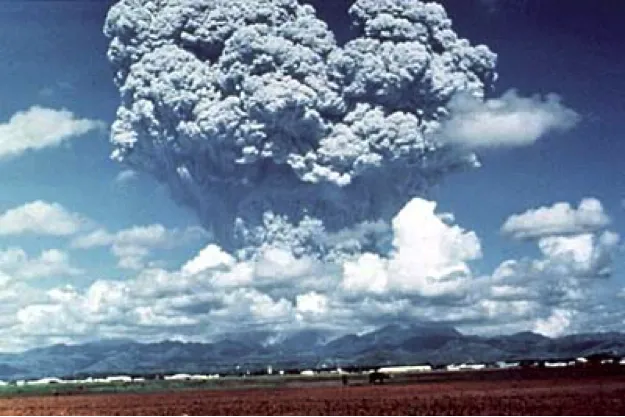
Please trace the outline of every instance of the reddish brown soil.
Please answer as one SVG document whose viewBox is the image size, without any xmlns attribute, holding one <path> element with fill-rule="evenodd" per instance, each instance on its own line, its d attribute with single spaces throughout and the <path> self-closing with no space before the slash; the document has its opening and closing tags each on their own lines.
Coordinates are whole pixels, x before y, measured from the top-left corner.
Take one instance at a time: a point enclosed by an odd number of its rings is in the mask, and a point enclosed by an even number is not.
<svg viewBox="0 0 625 417">
<path fill-rule="evenodd" d="M 489 381 L 458 381 L 427 383 L 390 384 L 379 386 L 355 386 L 343 387 L 337 382 L 336 387 L 320 386 L 307 386 L 273 389 L 214 390 L 140 394 L 95 394 L 37 397 L 20 397 L 0 399 L 0 413 L 14 415 L 36 414 L 75 415 L 173 415 L 187 414 L 192 415 L 286 415 L 290 414 L 307 415 L 459 415 L 468 414 L 507 415 L 511 414 L 592 415 L 602 414 L 621 415 L 625 414 L 625 381 L 622 377 L 610 376 L 601 378 Z"/>
</svg>

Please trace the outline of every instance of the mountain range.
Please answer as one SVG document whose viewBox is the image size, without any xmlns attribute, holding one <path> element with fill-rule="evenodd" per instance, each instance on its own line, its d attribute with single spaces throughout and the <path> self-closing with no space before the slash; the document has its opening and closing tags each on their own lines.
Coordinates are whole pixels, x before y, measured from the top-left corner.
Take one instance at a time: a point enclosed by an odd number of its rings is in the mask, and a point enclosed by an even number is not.
<svg viewBox="0 0 625 417">
<path fill-rule="evenodd" d="M 343 335 L 337 338 L 322 330 L 306 330 L 285 335 L 269 332 L 249 332 L 226 335 L 221 339 L 212 343 L 187 343 L 175 341 L 164 341 L 156 343 L 141 343 L 126 339 L 106 340 L 74 345 L 59 344 L 18 353 L 0 353 L 0 379 L 5 380 L 60 377 L 98 376 L 116 374 L 148 375 L 176 373 L 229 373 L 258 372 L 270 365 L 275 369 L 330 368 L 338 367 L 428 363 L 435 365 L 455 363 L 480 363 L 507 360 L 570 358 L 600 353 L 625 356 L 625 333 L 590 333 L 551 338 L 530 332 L 488 337 L 463 334 L 451 327 L 434 324 L 416 324 L 412 325 L 389 325 L 368 333 Z"/>
</svg>

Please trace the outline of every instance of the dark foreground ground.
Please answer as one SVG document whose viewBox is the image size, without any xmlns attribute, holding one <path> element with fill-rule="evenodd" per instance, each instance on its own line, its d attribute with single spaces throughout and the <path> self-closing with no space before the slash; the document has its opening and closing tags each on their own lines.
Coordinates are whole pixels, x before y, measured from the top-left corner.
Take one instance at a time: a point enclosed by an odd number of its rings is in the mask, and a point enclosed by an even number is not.
<svg viewBox="0 0 625 417">
<path fill-rule="evenodd" d="M 466 373 L 462 375 L 442 375 L 395 378 L 384 385 L 368 386 L 363 379 L 350 380 L 351 386 L 344 387 L 337 381 L 324 380 L 292 381 L 273 388 L 264 387 L 254 388 L 247 386 L 171 392 L 99 394 L 66 392 L 61 395 L 31 396 L 16 396 L 0 399 L 0 413 L 14 415 L 34 414 L 39 415 L 145 415 L 293 415 L 481 415 L 529 415 L 625 415 L 625 370 L 614 369 L 608 371 L 552 370 L 524 372 L 499 371 Z"/>
</svg>

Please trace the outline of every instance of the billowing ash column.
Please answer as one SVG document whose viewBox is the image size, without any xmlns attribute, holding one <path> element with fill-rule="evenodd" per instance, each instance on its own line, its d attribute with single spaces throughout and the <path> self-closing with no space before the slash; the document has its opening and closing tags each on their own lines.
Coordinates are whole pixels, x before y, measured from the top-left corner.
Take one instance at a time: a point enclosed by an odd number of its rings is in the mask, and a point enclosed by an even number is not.
<svg viewBox="0 0 625 417">
<path fill-rule="evenodd" d="M 192 207 L 224 248 L 235 249 L 300 233 L 303 248 L 326 251 L 311 231 L 317 227 L 332 232 L 369 222 L 389 220 L 404 204 L 447 173 L 476 164 L 474 155 L 437 142 L 434 135 L 448 113 L 447 106 L 454 94 L 463 93 L 481 98 L 494 78 L 495 55 L 485 46 L 473 47 L 452 30 L 450 20 L 440 5 L 412 0 L 357 0 L 348 11 L 358 30 L 358 37 L 339 47 L 327 25 L 316 17 L 313 7 L 289 0 L 122 0 L 110 9 L 104 31 L 110 39 L 109 57 L 122 100 L 112 129 L 113 157 L 136 170 L 147 172 L 167 185 L 177 200 Z"/>
</svg>

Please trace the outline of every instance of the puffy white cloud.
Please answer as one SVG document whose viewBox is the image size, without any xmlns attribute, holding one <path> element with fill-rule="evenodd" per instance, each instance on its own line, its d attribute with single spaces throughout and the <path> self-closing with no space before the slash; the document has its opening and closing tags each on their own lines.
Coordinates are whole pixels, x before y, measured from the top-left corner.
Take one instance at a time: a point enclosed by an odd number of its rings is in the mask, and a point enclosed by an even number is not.
<svg viewBox="0 0 625 417">
<path fill-rule="evenodd" d="M 61 304 L 36 304 L 23 307 L 16 313 L 20 331 L 26 334 L 30 337 L 45 336 L 48 338 L 55 336 L 72 336 L 84 334 L 89 326 L 81 316 L 80 312 L 72 308 L 68 308 Z"/>
<path fill-rule="evenodd" d="M 516 91 L 510 90 L 499 98 L 482 101 L 467 95 L 458 95 L 450 104 L 451 118 L 444 123 L 442 133 L 444 140 L 448 142 L 472 148 L 516 147 L 530 145 L 552 131 L 561 131 L 569 129 L 575 125 L 579 118 L 576 112 L 564 106 L 557 95 L 549 94 L 544 99 L 539 96 L 525 98 L 518 95 Z"/>
<path fill-rule="evenodd" d="M 135 226 L 112 233 L 104 229 L 97 229 L 87 234 L 75 237 L 71 243 L 71 247 L 78 249 L 87 249 L 97 247 L 110 246 L 111 251 L 119 260 L 118 264 L 119 268 L 139 270 L 145 266 L 145 259 L 150 255 L 152 250 L 160 248 L 170 248 L 206 236 L 201 228 L 191 227 L 182 230 L 165 228 L 161 223 L 144 226 Z"/>
<path fill-rule="evenodd" d="M 316 264 L 314 260 L 310 257 L 305 256 L 301 257 L 295 257 L 291 251 L 284 248 L 268 247 L 261 250 L 254 262 L 254 272 L 256 277 L 263 280 L 282 281 L 300 278 L 315 272 Z"/>
<path fill-rule="evenodd" d="M 53 203 L 37 200 L 8 210 L 0 215 L 0 235 L 17 235 L 29 233 L 35 234 L 46 235 L 66 236 L 75 234 L 88 225 L 89 221 L 82 216 L 68 211 L 58 203 Z"/>
<path fill-rule="evenodd" d="M 484 281 L 485 289 L 482 293 L 481 305 L 495 303 L 494 305 L 525 302 L 528 309 L 524 311 L 509 311 L 501 314 L 501 319 L 511 324 L 515 319 L 523 325 L 516 330 L 529 329 L 550 336 L 556 336 L 574 331 L 584 330 L 584 323 L 592 322 L 599 325 L 593 314 L 602 291 L 601 280 L 588 280 L 588 278 L 605 278 L 611 274 L 614 255 L 619 248 L 619 235 L 610 231 L 599 233 L 585 233 L 573 235 L 559 235 L 542 237 L 536 242 L 542 255 L 539 259 L 508 260 L 504 262 Z"/>
<path fill-rule="evenodd" d="M 381 258 L 378 254 L 366 253 L 361 255 L 355 261 L 347 261 L 343 266 L 343 286 L 347 291 L 354 292 L 369 292 L 381 294 L 387 290 L 389 280 L 388 273 L 388 260 Z"/>
<path fill-rule="evenodd" d="M 416 198 L 406 205 L 393 220 L 393 245 L 394 249 L 388 258 L 381 258 L 377 255 L 367 253 L 362 255 L 354 261 L 346 262 L 344 266 L 345 277 L 343 284 L 345 289 L 355 291 L 363 290 L 378 293 L 392 291 L 413 292 L 426 296 L 435 296 L 455 293 L 459 291 L 465 278 L 470 277 L 470 269 L 467 262 L 481 257 L 481 248 L 479 240 L 474 232 L 468 232 L 458 226 L 447 224 L 450 220 L 450 216 L 440 216 L 435 213 L 436 203 Z"/>
<path fill-rule="evenodd" d="M 16 278 L 24 279 L 39 278 L 55 276 L 70 276 L 82 274 L 81 270 L 71 265 L 68 254 L 57 249 L 44 250 L 38 257 L 32 258 L 21 248 L 10 248 L 0 251 L 0 270 Z"/>
<path fill-rule="evenodd" d="M 327 296 L 313 292 L 309 292 L 309 293 L 298 295 L 295 303 L 297 311 L 302 314 L 322 314 L 327 312 L 328 306 L 329 301 Z"/>
<path fill-rule="evenodd" d="M 57 110 L 34 106 L 27 110 L 14 114 L 8 122 L 0 125 L 0 159 L 13 156 L 17 156 L 29 150 L 39 150 L 44 148 L 57 146 L 66 140 L 83 135 L 95 129 L 103 128 L 104 124 L 100 121 L 77 118 L 72 112 L 65 110 Z"/>
<path fill-rule="evenodd" d="M 140 306 L 135 309 L 134 313 L 137 317 L 136 323 L 138 326 L 161 327 L 185 326 L 198 324 L 198 321 L 190 317 L 179 315 L 170 315 L 159 312 L 157 310 L 154 306 Z"/>
<path fill-rule="evenodd" d="M 511 215 L 501 227 L 501 232 L 516 239 L 525 239 L 536 238 L 553 235 L 565 235 L 594 232 L 604 228 L 610 223 L 610 218 L 605 212 L 600 201 L 594 198 L 586 198 L 581 201 L 576 209 L 566 202 L 560 202 L 548 207 L 543 207 L 528 210 L 524 213 Z"/>
<path fill-rule="evenodd" d="M 549 271 L 557 271 L 562 274 L 571 274 L 582 277 L 603 277 L 611 275 L 613 258 L 619 247 L 620 236 L 614 232 L 606 231 L 599 235 L 587 233 L 573 236 L 552 236 L 541 238 L 538 242 L 539 249 L 545 256 L 545 260 L 538 263 L 540 268 Z"/>
<path fill-rule="evenodd" d="M 534 312 L 536 307 L 532 302 L 522 299 L 501 301 L 503 300 L 489 299 L 483 299 L 478 301 L 476 306 L 480 313 L 482 319 L 492 320 L 495 319 L 505 317 L 505 320 L 509 320 L 513 318 L 523 317 Z"/>
<path fill-rule="evenodd" d="M 139 340 L 152 341 L 164 338 L 185 340 L 208 341 L 216 335 L 248 328 L 290 331 L 310 327 L 331 329 L 338 333 L 359 331 L 399 321 L 437 320 L 454 325 L 466 332 L 483 334 L 532 330 L 551 335 L 579 330 L 588 322 L 595 303 L 594 288 L 602 280 L 584 280 L 590 275 L 609 269 L 610 259 L 601 254 L 618 247 L 618 235 L 612 232 L 546 237 L 537 241 L 542 256 L 537 259 L 506 260 L 489 275 L 475 276 L 468 264 L 481 256 L 481 246 L 476 234 L 454 224 L 452 216 L 437 214 L 435 203 L 417 199 L 408 203 L 392 222 L 392 250 L 386 255 L 367 252 L 329 262 L 305 253 L 296 255 L 288 250 L 288 245 L 265 245 L 251 258 L 235 256 L 210 243 L 177 270 L 143 269 L 125 281 L 97 280 L 85 289 L 62 287 L 47 291 L 16 286 L 22 281 L 12 279 L 10 270 L 0 275 L 0 321 L 20 341 L 11 339 L 11 346 L 28 347 L 61 340 L 79 341 L 95 337 L 116 337 L 132 334 Z M 161 241 L 161 233 L 155 230 L 128 230 L 119 241 L 145 244 Z M 112 246 L 117 233 L 107 237 L 91 237 L 98 244 Z M 55 314 L 54 320 L 44 321 L 45 314 Z M 5 259 L 14 259 L 20 256 L 6 254 Z"/>
<path fill-rule="evenodd" d="M 562 309 L 555 309 L 551 315 L 544 319 L 538 319 L 533 330 L 533 331 L 549 337 L 556 337 L 566 333 L 573 317 L 574 312 Z"/>
<path fill-rule="evenodd" d="M 182 272 L 189 274 L 194 274 L 208 270 L 223 267 L 227 268 L 233 266 L 236 260 L 230 255 L 223 251 L 218 245 L 210 244 L 204 248 L 193 258 L 183 265 Z"/>
</svg>

